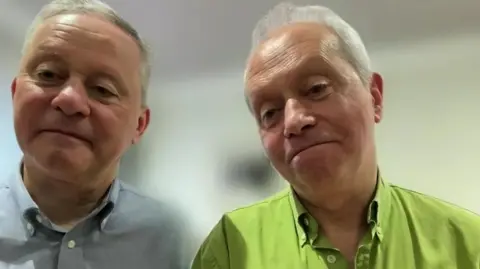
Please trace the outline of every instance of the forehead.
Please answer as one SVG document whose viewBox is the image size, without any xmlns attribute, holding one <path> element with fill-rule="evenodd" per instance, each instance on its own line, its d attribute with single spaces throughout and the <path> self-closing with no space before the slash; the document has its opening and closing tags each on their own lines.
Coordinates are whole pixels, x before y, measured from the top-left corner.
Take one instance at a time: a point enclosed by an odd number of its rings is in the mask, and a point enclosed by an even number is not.
<svg viewBox="0 0 480 269">
<path fill-rule="evenodd" d="M 252 90 L 262 88 L 268 84 L 280 78 L 286 78 L 295 76 L 314 68 L 333 69 L 335 58 L 339 49 L 339 41 L 337 37 L 328 27 L 315 23 L 298 23 L 283 27 L 271 33 L 265 42 L 261 43 L 253 53 L 247 65 L 245 80 L 247 89 Z"/>
<path fill-rule="evenodd" d="M 141 57 L 140 51 L 135 40 L 122 30 L 112 23 L 94 14 L 64 14 L 52 17 L 46 20 L 37 28 L 27 49 L 25 57 L 28 58 L 40 53 L 52 53 L 58 56 L 76 56 L 81 55 L 82 59 L 95 58 L 99 61 L 102 60 L 118 64 L 118 66 L 134 66 L 138 68 L 135 64 L 140 63 Z"/>
</svg>

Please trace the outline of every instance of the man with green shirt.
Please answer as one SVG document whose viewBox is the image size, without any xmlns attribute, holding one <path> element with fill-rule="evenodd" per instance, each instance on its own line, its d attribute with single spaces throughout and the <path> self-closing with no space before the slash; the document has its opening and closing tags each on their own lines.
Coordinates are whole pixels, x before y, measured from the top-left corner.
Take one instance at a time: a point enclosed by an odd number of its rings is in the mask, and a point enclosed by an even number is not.
<svg viewBox="0 0 480 269">
<path fill-rule="evenodd" d="M 383 102 L 383 85 L 381 76 L 371 70 L 369 58 L 361 39 L 355 30 L 331 10 L 318 6 L 297 7 L 289 4 L 280 4 L 267 14 L 257 25 L 253 35 L 253 49 L 246 68 L 245 77 L 247 103 L 258 124 L 258 129 L 264 149 L 274 167 L 290 184 L 290 188 L 262 202 L 225 214 L 204 242 L 193 262 L 193 269 L 286 269 L 321 268 L 431 269 L 451 268 L 466 269 L 480 269 L 480 216 L 437 199 L 389 184 L 381 175 L 377 164 L 374 134 L 375 124 L 382 120 Z"/>
</svg>

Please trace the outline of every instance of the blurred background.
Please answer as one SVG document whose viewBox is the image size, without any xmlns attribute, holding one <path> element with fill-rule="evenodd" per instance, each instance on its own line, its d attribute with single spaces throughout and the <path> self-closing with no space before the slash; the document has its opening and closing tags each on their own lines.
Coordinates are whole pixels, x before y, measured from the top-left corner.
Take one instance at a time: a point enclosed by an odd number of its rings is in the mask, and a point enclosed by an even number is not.
<svg viewBox="0 0 480 269">
<path fill-rule="evenodd" d="M 244 64 L 250 47 L 250 34 L 257 20 L 269 9 L 281 1 L 271 0 L 166 0 L 160 1 L 138 0 L 106 0 L 139 30 L 150 44 L 154 53 L 154 69 L 148 101 L 152 110 L 151 125 L 143 141 L 129 152 L 122 162 L 121 178 L 153 197 L 170 202 L 188 221 L 185 228 L 193 232 L 190 244 L 192 254 L 224 212 L 266 197 L 285 187 L 285 183 L 276 174 L 264 158 L 254 123 L 244 103 L 242 81 Z M 320 4 L 328 6 L 345 18 L 363 37 L 371 56 L 374 68 L 384 76 L 385 90 L 385 118 L 377 128 L 379 157 L 382 172 L 388 181 L 422 192 L 433 195 L 480 213 L 480 180 L 478 168 L 480 161 L 480 0 L 427 0 L 423 1 L 363 0 L 325 0 L 321 1 L 292 1 L 298 4 Z M 0 145 L 0 164 L 2 171 L 14 171 L 21 156 L 13 132 L 10 84 L 17 70 L 23 37 L 29 24 L 46 0 L 1 0 L 0 16 L 0 85 L 4 90 L 0 92 L 0 126 L 4 130 Z"/>
</svg>

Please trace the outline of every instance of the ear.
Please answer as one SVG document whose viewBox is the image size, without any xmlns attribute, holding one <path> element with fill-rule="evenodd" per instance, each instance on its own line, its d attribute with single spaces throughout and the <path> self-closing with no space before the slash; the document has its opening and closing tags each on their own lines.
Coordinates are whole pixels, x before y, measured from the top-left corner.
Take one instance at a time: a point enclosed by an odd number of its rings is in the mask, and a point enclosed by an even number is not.
<svg viewBox="0 0 480 269">
<path fill-rule="evenodd" d="M 370 88 L 370 92 L 372 97 L 372 101 L 374 109 L 374 119 L 376 123 L 379 123 L 383 117 L 383 80 L 380 74 L 376 73 L 373 73 L 371 80 Z"/>
<path fill-rule="evenodd" d="M 138 119 L 137 127 L 136 131 L 135 136 L 132 141 L 132 144 L 134 144 L 138 143 L 145 132 L 149 124 L 150 120 L 150 110 L 147 106 L 146 108 L 143 108 L 143 110 Z"/>
<path fill-rule="evenodd" d="M 16 89 L 17 84 L 16 82 L 16 78 L 14 78 L 11 84 L 11 90 L 12 100 L 14 96 L 16 92 L 17 87 Z"/>
</svg>

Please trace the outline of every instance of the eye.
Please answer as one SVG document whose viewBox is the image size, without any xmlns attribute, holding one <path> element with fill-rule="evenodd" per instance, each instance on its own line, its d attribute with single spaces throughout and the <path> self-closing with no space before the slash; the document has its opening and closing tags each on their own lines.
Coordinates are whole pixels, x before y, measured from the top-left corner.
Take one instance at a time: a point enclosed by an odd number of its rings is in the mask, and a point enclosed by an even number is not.
<svg viewBox="0 0 480 269">
<path fill-rule="evenodd" d="M 116 87 L 114 83 L 113 83 L 108 79 L 103 78 L 99 78 L 96 76 L 92 76 L 92 77 L 88 79 L 85 83 L 87 87 L 88 94 L 93 98 L 99 100 L 109 100 L 118 96 L 118 92 Z"/>
<path fill-rule="evenodd" d="M 94 89 L 96 94 L 102 97 L 108 97 L 115 96 L 115 94 L 111 90 L 106 87 L 98 85 L 99 86 L 95 86 Z"/>
<path fill-rule="evenodd" d="M 268 128 L 275 124 L 280 114 L 279 113 L 279 109 L 270 109 L 263 111 L 261 114 L 260 121 L 261 125 Z"/>
<path fill-rule="evenodd" d="M 267 110 L 263 112 L 262 113 L 261 118 L 263 119 L 261 120 L 266 120 L 271 119 L 275 114 L 275 110 L 273 109 L 269 109 L 271 110 Z"/>
<path fill-rule="evenodd" d="M 332 91 L 332 87 L 327 83 L 318 83 L 320 84 L 316 84 L 310 87 L 307 92 L 307 95 L 312 97 L 315 99 L 322 99 L 329 95 Z"/>
<path fill-rule="evenodd" d="M 38 79 L 42 82 L 51 82 L 61 80 L 61 76 L 53 71 L 44 69 L 45 70 L 41 70 L 37 71 L 35 75 L 36 75 L 37 79 Z"/>
<path fill-rule="evenodd" d="M 323 84 L 317 84 L 313 86 L 309 89 L 309 93 L 314 94 L 320 94 L 326 91 L 327 90 L 329 85 L 325 83 L 321 83 Z"/>
</svg>

